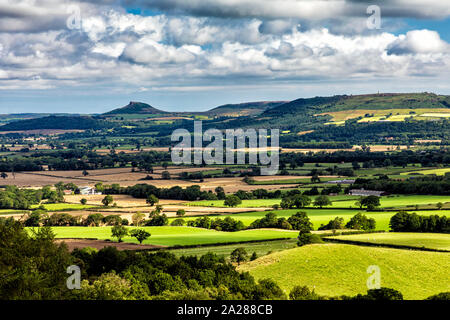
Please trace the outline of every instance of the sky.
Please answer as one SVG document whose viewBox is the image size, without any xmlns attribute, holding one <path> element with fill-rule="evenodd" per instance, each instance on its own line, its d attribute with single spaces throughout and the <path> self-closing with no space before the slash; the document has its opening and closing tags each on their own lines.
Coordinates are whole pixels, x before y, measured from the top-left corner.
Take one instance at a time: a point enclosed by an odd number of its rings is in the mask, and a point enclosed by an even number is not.
<svg viewBox="0 0 450 320">
<path fill-rule="evenodd" d="M 141 101 L 166 111 L 204 111 L 223 104 L 253 101 L 290 100 L 307 97 L 385 92 L 431 92 L 450 95 L 450 0 L 188 0 L 0 0 L 0 113 L 101 113 L 126 105 L 130 101 Z"/>
</svg>

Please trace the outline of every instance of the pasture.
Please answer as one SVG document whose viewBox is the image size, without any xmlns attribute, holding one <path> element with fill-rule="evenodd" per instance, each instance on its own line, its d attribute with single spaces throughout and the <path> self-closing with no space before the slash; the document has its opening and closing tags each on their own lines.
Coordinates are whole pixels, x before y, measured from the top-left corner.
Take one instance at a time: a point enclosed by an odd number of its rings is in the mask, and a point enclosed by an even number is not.
<svg viewBox="0 0 450 320">
<path fill-rule="evenodd" d="M 176 227 L 166 226 L 164 227 L 140 227 L 151 233 L 151 237 L 144 241 L 143 244 L 159 245 L 164 246 L 171 246 L 196 245 L 221 243 L 275 239 L 296 238 L 299 233 L 295 231 L 264 229 L 247 230 L 236 232 L 223 232 L 212 230 L 189 227 Z M 95 238 L 100 240 L 113 239 L 111 235 L 111 227 L 51 227 L 55 233 L 57 238 L 65 238 L 78 239 Z M 124 242 L 138 243 L 136 239 L 128 236 L 123 239 Z M 129 227 L 130 231 L 135 227 Z"/>
<path fill-rule="evenodd" d="M 174 249 L 170 249 L 170 252 L 178 256 L 197 256 L 199 257 L 210 252 L 222 257 L 229 259 L 231 252 L 237 248 L 244 247 L 249 256 L 254 252 L 258 255 L 258 257 L 274 252 L 290 249 L 297 247 L 297 239 L 292 239 L 290 240 L 280 240 L 260 242 L 253 243 L 237 244 L 219 246 L 201 247 L 196 248 Z"/>
<path fill-rule="evenodd" d="M 344 223 L 348 223 L 349 219 L 359 212 L 361 212 L 370 218 L 374 218 L 376 221 L 376 230 L 385 231 L 389 231 L 389 222 L 391 217 L 397 213 L 395 211 L 389 212 L 367 212 L 359 210 L 333 209 L 290 209 L 288 210 L 272 210 L 270 211 L 276 213 L 279 218 L 283 217 L 287 219 L 291 216 L 300 211 L 306 212 L 312 223 L 315 230 L 322 224 L 327 224 L 328 222 L 336 217 L 340 217 L 344 218 Z M 240 213 L 217 216 L 224 219 L 227 215 L 234 219 L 242 221 L 245 226 L 249 226 L 255 220 L 263 218 L 268 212 L 250 212 L 246 213 Z M 430 210 L 428 211 L 415 211 L 418 215 L 422 215 L 426 216 L 431 215 L 437 215 L 441 216 L 444 215 L 450 217 L 450 210 Z M 195 217 L 186 217 L 185 220 L 191 220 L 196 219 Z"/>
<path fill-rule="evenodd" d="M 405 299 L 423 299 L 438 293 L 450 291 L 450 285 L 448 275 L 450 264 L 449 253 L 443 253 L 394 249 L 338 244 L 314 244 L 274 253 L 241 265 L 238 269 L 242 271 L 247 271 L 257 279 L 271 278 L 275 281 L 288 293 L 295 285 L 304 286 L 314 289 L 318 294 L 330 296 L 365 294 L 367 290 L 367 280 L 369 276 L 366 269 L 373 264 L 381 269 L 381 286 L 395 289 L 401 291 Z"/>
<path fill-rule="evenodd" d="M 434 174 L 435 175 L 442 176 L 449 172 L 450 172 L 450 168 L 441 168 L 439 169 L 420 170 L 418 171 L 410 171 L 402 173 L 400 174 L 405 175 L 407 175 L 416 173 L 426 175 L 430 175 Z"/>
<path fill-rule="evenodd" d="M 450 202 L 450 196 L 420 195 L 399 195 L 395 196 L 385 196 L 380 198 L 380 208 L 391 208 L 421 205 L 426 205 Z M 361 197 L 357 196 L 340 195 L 338 196 L 331 196 L 329 197 L 332 202 L 331 208 L 349 208 L 358 209 L 359 207 L 354 203 Z M 273 205 L 281 203 L 281 199 L 253 199 L 249 200 L 242 200 L 242 203 L 236 207 L 242 208 L 249 207 L 249 208 L 262 207 L 272 207 Z M 224 200 L 206 200 L 202 201 L 196 201 L 187 203 L 186 205 L 191 206 L 218 207 L 225 207 Z M 314 196 L 310 198 L 313 201 L 316 197 Z M 310 207 L 312 207 L 311 203 Z"/>
<path fill-rule="evenodd" d="M 343 240 L 358 241 L 379 244 L 386 244 L 410 246 L 419 248 L 423 247 L 433 249 L 450 250 L 450 234 L 428 233 L 373 233 L 371 234 L 347 235 L 327 237 L 329 238 Z"/>
</svg>

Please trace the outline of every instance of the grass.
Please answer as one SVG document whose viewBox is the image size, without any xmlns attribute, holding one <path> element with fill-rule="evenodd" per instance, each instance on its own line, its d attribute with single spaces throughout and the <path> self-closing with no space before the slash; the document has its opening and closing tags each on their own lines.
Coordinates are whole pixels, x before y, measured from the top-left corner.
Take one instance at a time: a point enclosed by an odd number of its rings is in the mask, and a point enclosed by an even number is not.
<svg viewBox="0 0 450 320">
<path fill-rule="evenodd" d="M 280 179 L 276 180 L 258 181 L 256 180 L 250 183 L 252 185 L 274 185 L 295 184 L 307 184 L 311 183 L 311 178 L 299 178 L 295 179 Z M 321 182 L 325 182 L 330 181 L 337 180 L 340 178 L 333 177 L 335 178 L 327 177 L 323 177 L 319 179 Z"/>
<path fill-rule="evenodd" d="M 411 206 L 420 205 L 425 205 L 450 202 L 450 196 L 420 195 L 401 195 L 397 196 L 380 197 L 380 201 L 381 205 L 380 208 L 390 208 Z M 340 195 L 338 196 L 333 196 L 329 197 L 332 202 L 332 208 L 360 208 L 354 204 L 360 198 L 357 196 Z M 243 208 L 272 207 L 272 206 L 281 203 L 281 199 L 254 199 L 250 200 L 242 200 L 242 203 L 236 207 Z M 195 201 L 186 204 L 192 206 L 221 207 L 226 207 L 224 204 L 224 200 L 204 200 L 200 201 Z M 314 200 L 315 196 L 310 198 Z"/>
<path fill-rule="evenodd" d="M 51 211 L 55 211 L 74 210 L 82 210 L 90 208 L 94 208 L 96 206 L 88 205 L 77 204 L 65 203 L 53 203 L 51 204 L 43 204 L 46 210 Z M 30 208 L 35 209 L 39 207 L 39 205 L 32 205 Z"/>
<path fill-rule="evenodd" d="M 22 210 L 6 209 L 0 209 L 0 215 L 17 214 L 30 212 L 27 210 Z"/>
<path fill-rule="evenodd" d="M 254 199 L 252 200 L 242 200 L 242 204 L 241 204 L 236 207 L 241 208 L 246 208 L 246 207 L 250 208 L 267 207 L 271 207 L 276 204 L 280 205 L 281 199 Z M 218 207 L 226 207 L 224 204 L 224 200 L 203 200 L 201 201 L 196 201 L 185 204 L 189 206 Z"/>
<path fill-rule="evenodd" d="M 151 233 L 151 237 L 142 243 L 144 244 L 161 245 L 165 246 L 186 245 L 195 245 L 246 241 L 275 239 L 288 238 L 297 238 L 297 232 L 280 230 L 264 229 L 247 230 L 238 232 L 223 232 L 212 230 L 189 227 L 174 227 L 166 226 L 164 227 L 141 227 Z M 111 227 L 54 227 L 52 228 L 56 235 L 56 238 L 96 238 L 101 240 L 112 239 L 111 234 Z M 126 242 L 138 243 L 136 239 L 131 237 L 127 237 L 123 239 Z M 133 230 L 133 227 L 128 228 Z"/>
<path fill-rule="evenodd" d="M 242 204 L 241 204 L 236 207 L 241 208 L 246 208 L 271 207 L 276 204 L 281 204 L 281 199 L 252 199 L 250 200 L 242 200 Z M 226 207 L 224 204 L 224 200 L 202 200 L 200 201 L 196 201 L 187 203 L 186 205 L 191 206 L 218 207 Z M 336 201 L 336 206 L 339 207 L 339 202 L 347 200 L 353 200 L 353 204 L 359 197 L 357 196 L 339 195 L 337 196 L 332 196 L 329 198 L 333 201 Z M 315 196 L 311 198 L 314 200 Z"/>
<path fill-rule="evenodd" d="M 442 168 L 440 169 L 421 170 L 419 171 L 410 171 L 402 173 L 401 174 L 403 175 L 407 175 L 413 173 L 419 173 L 425 175 L 433 174 L 435 175 L 442 176 L 449 172 L 450 172 L 450 168 Z"/>
<path fill-rule="evenodd" d="M 279 217 L 283 217 L 288 218 L 299 211 L 305 211 L 313 224 L 315 231 L 321 224 L 325 224 L 336 217 L 343 217 L 346 224 L 350 219 L 352 217 L 359 212 L 361 212 L 370 218 L 374 218 L 376 221 L 376 230 L 380 230 L 389 231 L 389 222 L 391 217 L 397 213 L 395 212 L 366 212 L 362 210 L 334 209 L 291 209 L 287 210 L 273 210 L 277 215 Z M 220 218 L 225 218 L 227 215 L 234 219 L 242 221 L 247 227 L 255 220 L 263 218 L 268 212 L 253 212 L 221 215 Z M 431 211 L 415 211 L 418 215 L 422 215 L 426 216 L 431 215 L 437 215 L 441 216 L 444 215 L 450 217 L 450 210 L 433 210 Z M 197 217 L 186 217 L 183 219 L 188 220 L 198 219 Z M 210 217 L 213 219 L 217 217 Z"/>
<path fill-rule="evenodd" d="M 408 246 L 429 248 L 433 249 L 450 250 L 450 234 L 428 233 L 374 233 L 370 234 L 350 235 L 337 236 L 328 238 L 336 239 L 356 241 L 384 244 L 403 245 Z"/>
<path fill-rule="evenodd" d="M 271 254 L 240 266 L 239 271 L 248 271 L 257 279 L 270 278 L 274 280 L 288 293 L 295 285 L 306 286 L 315 290 L 318 294 L 331 296 L 346 295 L 355 295 L 359 293 L 366 293 L 368 276 L 367 268 L 372 265 L 380 266 L 381 274 L 381 286 L 395 289 L 401 291 L 405 299 L 423 299 L 438 293 L 449 291 L 448 271 L 450 267 L 449 253 L 442 253 L 371 247 L 337 244 L 316 244 L 283 251 Z"/>
<path fill-rule="evenodd" d="M 445 203 L 450 201 L 450 196 L 424 195 L 401 195 L 399 196 L 385 196 L 380 198 L 380 208 L 390 208 L 412 206 L 419 205 L 436 204 L 440 202 Z M 355 204 L 356 200 L 352 200 L 348 201 L 333 202 L 333 207 L 350 208 L 358 208 Z"/>
<path fill-rule="evenodd" d="M 254 252 L 259 256 L 262 256 L 272 252 L 276 252 L 284 250 L 291 249 L 297 247 L 297 242 L 296 238 L 291 240 L 281 240 L 252 243 L 240 244 L 217 246 L 209 247 L 205 247 L 182 249 L 171 249 L 170 252 L 178 256 L 197 256 L 199 257 L 207 253 L 211 252 L 228 259 L 232 251 L 237 248 L 244 247 L 247 252 L 249 256 Z"/>
</svg>

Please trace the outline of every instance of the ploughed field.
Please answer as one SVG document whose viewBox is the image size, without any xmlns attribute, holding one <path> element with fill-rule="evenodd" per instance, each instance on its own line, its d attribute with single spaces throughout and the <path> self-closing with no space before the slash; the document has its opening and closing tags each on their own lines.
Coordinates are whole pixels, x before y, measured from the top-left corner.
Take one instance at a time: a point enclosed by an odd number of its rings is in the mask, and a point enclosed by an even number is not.
<svg viewBox="0 0 450 320">
<path fill-rule="evenodd" d="M 257 279 L 271 278 L 278 283 L 282 289 L 288 292 L 296 285 L 307 286 L 318 294 L 330 296 L 363 294 L 367 292 L 368 267 L 374 265 L 380 267 L 381 286 L 395 289 L 401 291 L 405 299 L 423 299 L 438 293 L 450 291 L 450 284 L 448 273 L 450 266 L 450 253 L 433 252 L 349 245 L 343 244 L 331 244 L 327 243 L 303 246 L 270 254 L 244 264 L 237 268 L 241 271 L 247 271 Z"/>
</svg>

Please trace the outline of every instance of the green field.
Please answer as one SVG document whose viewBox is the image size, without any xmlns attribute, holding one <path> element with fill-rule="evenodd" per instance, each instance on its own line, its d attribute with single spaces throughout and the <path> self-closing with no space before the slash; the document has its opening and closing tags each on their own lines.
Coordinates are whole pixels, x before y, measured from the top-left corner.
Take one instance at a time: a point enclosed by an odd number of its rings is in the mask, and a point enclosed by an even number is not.
<svg viewBox="0 0 450 320">
<path fill-rule="evenodd" d="M 437 293 L 450 291 L 450 285 L 448 275 L 450 264 L 449 253 L 442 253 L 383 248 L 336 244 L 319 244 L 300 247 L 271 254 L 240 266 L 239 271 L 248 271 L 257 279 L 272 278 L 288 293 L 295 285 L 308 286 L 319 294 L 331 296 L 344 295 L 354 295 L 367 292 L 367 280 L 370 275 L 367 272 L 367 268 L 372 265 L 378 265 L 381 271 L 381 286 L 395 289 L 401 291 L 405 299 L 423 299 Z"/>
<path fill-rule="evenodd" d="M 236 207 L 241 208 L 250 208 L 267 207 L 271 207 L 276 204 L 280 205 L 281 199 L 254 199 L 252 200 L 242 200 L 242 204 L 241 204 Z M 224 200 L 203 200 L 199 201 L 196 201 L 187 203 L 186 205 L 191 206 L 195 206 L 218 207 L 226 207 L 224 204 Z"/>
<path fill-rule="evenodd" d="M 194 245 L 220 243 L 260 240 L 290 238 L 296 238 L 299 232 L 280 230 L 263 229 L 253 230 L 247 230 L 236 232 L 223 232 L 212 230 L 189 227 L 174 227 L 166 226 L 164 227 L 141 227 L 151 233 L 151 237 L 142 243 L 147 244 L 168 246 L 183 245 Z M 52 228 L 56 235 L 56 238 L 94 238 L 102 240 L 109 239 L 114 240 L 111 236 L 111 227 L 54 227 Z M 123 239 L 126 242 L 138 243 L 135 238 L 127 237 Z M 129 227 L 130 231 L 134 227 Z"/>
<path fill-rule="evenodd" d="M 450 196 L 422 195 L 399 195 L 397 196 L 385 196 L 380 198 L 381 208 L 390 208 L 411 206 L 420 205 L 424 205 L 450 202 Z M 358 206 L 354 203 L 361 197 L 357 196 L 340 195 L 329 197 L 332 202 L 332 208 L 358 208 Z M 273 205 L 281 203 L 281 199 L 253 199 L 251 200 L 242 200 L 242 203 L 236 207 L 243 208 L 272 207 Z M 204 200 L 200 201 L 195 201 L 186 204 L 192 206 L 222 207 L 226 207 L 224 204 L 224 200 Z M 315 196 L 310 198 L 314 200 Z"/>
<path fill-rule="evenodd" d="M 48 204 L 44 203 L 46 204 L 42 204 L 45 208 L 46 210 L 51 211 L 55 211 L 74 210 L 82 210 L 86 209 L 93 208 L 96 206 L 88 205 L 77 204 L 65 203 L 56 203 Z M 41 205 L 32 205 L 31 208 L 34 209 L 38 208 Z"/>
<path fill-rule="evenodd" d="M 203 247 L 183 249 L 171 249 L 170 252 L 178 256 L 197 256 L 199 257 L 207 253 L 211 252 L 228 259 L 232 251 L 243 246 L 246 250 L 249 256 L 255 251 L 258 257 L 265 255 L 272 252 L 276 252 L 297 247 L 297 239 L 293 239 L 291 240 L 280 240 L 251 243 L 229 245 L 217 246 Z"/>
<path fill-rule="evenodd" d="M 450 202 L 450 196 L 426 195 L 400 195 L 398 196 L 384 196 L 380 198 L 380 208 L 390 208 L 412 206 L 419 205 L 436 204 L 440 202 L 443 203 Z M 339 207 L 346 208 L 344 207 L 353 208 L 358 208 L 355 204 L 356 200 L 345 201 L 333 202 L 333 207 Z"/>
<path fill-rule="evenodd" d="M 298 184 L 307 184 L 311 183 L 311 178 L 298 178 L 296 179 L 281 179 L 275 180 L 259 181 L 255 181 L 249 184 L 254 185 L 269 185 Z M 320 181 L 323 182 L 337 180 L 337 178 L 323 177 L 325 178 L 320 178 Z"/>
<path fill-rule="evenodd" d="M 413 173 L 419 173 L 425 175 L 433 174 L 436 175 L 441 176 L 446 174 L 446 173 L 450 172 L 450 168 L 443 168 L 439 169 L 422 170 L 416 171 L 410 171 L 402 173 L 401 174 L 403 175 L 407 175 Z"/>
<path fill-rule="evenodd" d="M 7 209 L 0 209 L 0 215 L 17 214 L 26 213 L 30 212 L 26 210 L 21 210 Z"/>
<path fill-rule="evenodd" d="M 367 217 L 376 219 L 376 230 L 380 230 L 389 231 L 389 222 L 391 217 L 397 213 L 395 211 L 389 212 L 366 212 L 362 210 L 334 209 L 290 209 L 288 210 L 272 210 L 271 212 L 276 213 L 278 217 L 283 217 L 288 218 L 299 211 L 305 211 L 313 224 L 315 231 L 322 224 L 327 224 L 328 222 L 336 217 L 340 217 L 344 218 L 345 223 L 349 221 L 351 217 L 360 212 L 364 213 Z M 228 215 L 234 219 L 242 221 L 245 226 L 249 226 L 255 220 L 263 218 L 269 211 L 264 211 L 262 212 L 254 212 L 231 214 L 216 216 L 211 216 L 212 219 L 219 217 L 220 218 L 224 218 Z M 426 216 L 431 215 L 437 215 L 441 216 L 444 215 L 450 217 L 450 210 L 431 210 L 429 211 L 415 211 L 418 215 L 422 215 Z M 197 217 L 185 217 L 184 220 L 192 220 L 197 219 Z"/>
<path fill-rule="evenodd" d="M 450 234 L 428 233 L 374 233 L 370 234 L 347 235 L 332 237 L 328 237 L 334 239 L 357 241 L 373 243 L 411 246 L 416 247 L 422 247 L 434 249 L 450 250 Z"/>
</svg>

